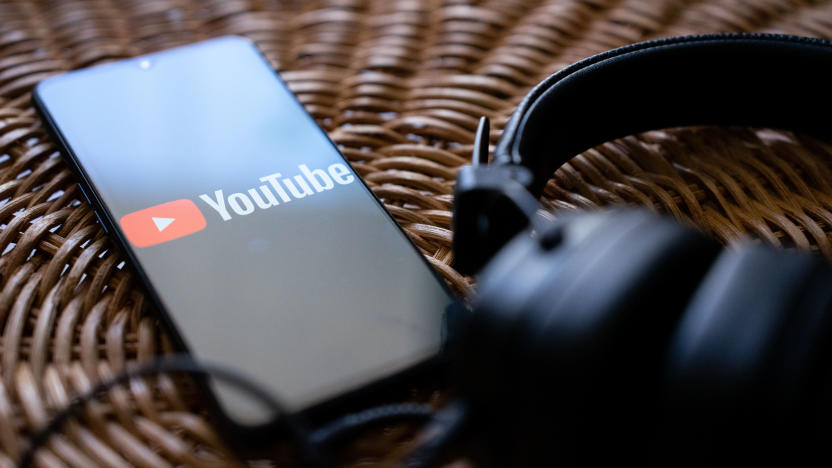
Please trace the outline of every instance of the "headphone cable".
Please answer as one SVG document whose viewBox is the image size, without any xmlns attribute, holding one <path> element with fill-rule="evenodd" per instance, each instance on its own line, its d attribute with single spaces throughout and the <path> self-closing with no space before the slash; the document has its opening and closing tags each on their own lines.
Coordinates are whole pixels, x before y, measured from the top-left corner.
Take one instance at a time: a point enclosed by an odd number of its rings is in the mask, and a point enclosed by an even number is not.
<svg viewBox="0 0 832 468">
<path fill-rule="evenodd" d="M 309 430 L 303 421 L 295 415 L 285 410 L 284 405 L 269 392 L 252 380 L 235 371 L 221 365 L 196 360 L 187 355 L 175 355 L 159 359 L 132 369 L 126 370 L 117 375 L 98 384 L 90 390 L 74 398 L 71 402 L 52 417 L 48 424 L 36 432 L 20 459 L 18 468 L 27 468 L 32 467 L 37 450 L 47 443 L 51 436 L 59 431 L 67 421 L 79 414 L 87 404 L 113 388 L 128 383 L 135 378 L 146 377 L 169 372 L 181 372 L 189 374 L 200 374 L 213 377 L 230 384 L 257 398 L 268 406 L 270 411 L 280 416 L 281 422 L 288 431 L 303 465 L 315 468 L 325 468 L 331 465 L 319 448 L 312 441 Z"/>
<path fill-rule="evenodd" d="M 329 455 L 333 447 L 346 438 L 371 425 L 395 422 L 405 420 L 427 421 L 418 446 L 406 459 L 404 465 L 408 468 L 421 468 L 430 465 L 440 453 L 458 434 L 467 419 L 467 405 L 460 401 L 453 401 L 437 412 L 431 405 L 418 403 L 402 403 L 377 406 L 341 417 L 313 431 L 309 429 L 302 417 L 285 410 L 285 406 L 275 397 L 252 379 L 221 365 L 203 361 L 197 361 L 188 355 L 172 355 L 125 371 L 96 385 L 90 390 L 76 397 L 51 418 L 47 424 L 35 433 L 19 461 L 18 468 L 29 468 L 33 465 L 37 451 L 72 418 L 78 416 L 87 404 L 113 388 L 128 383 L 134 379 L 172 372 L 210 376 L 234 386 L 265 403 L 273 413 L 279 415 L 281 422 L 288 432 L 302 465 L 311 468 L 328 468 L 334 466 Z"/>
</svg>

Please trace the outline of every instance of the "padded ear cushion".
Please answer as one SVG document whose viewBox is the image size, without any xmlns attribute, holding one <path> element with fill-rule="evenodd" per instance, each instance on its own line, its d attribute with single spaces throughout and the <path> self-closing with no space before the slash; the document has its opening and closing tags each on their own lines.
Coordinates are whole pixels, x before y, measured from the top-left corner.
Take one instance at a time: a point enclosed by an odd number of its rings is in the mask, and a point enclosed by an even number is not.
<svg viewBox="0 0 832 468">
<path fill-rule="evenodd" d="M 582 463 L 615 453 L 588 449 L 591 440 L 618 441 L 621 449 L 628 446 L 618 429 L 632 429 L 631 417 L 651 402 L 645 389 L 655 388 L 662 351 L 683 305 L 720 249 L 699 233 L 643 210 L 620 210 L 577 215 L 560 223 L 561 244 L 548 250 L 538 240 L 521 234 L 484 269 L 469 331 L 463 341 L 459 373 L 464 391 L 474 403 L 486 406 L 499 402 L 511 402 L 499 418 L 511 427 L 527 429 L 518 437 L 523 444 L 540 445 L 559 441 L 557 451 L 530 449 L 525 453 L 555 455 L 554 461 L 571 463 L 580 458 Z M 489 417 L 497 416 L 494 408 L 489 408 Z M 528 463 L 540 465 L 540 459 Z"/>
<path fill-rule="evenodd" d="M 829 364 L 830 309 L 832 305 L 832 270 L 822 258 L 794 252 L 785 252 L 758 245 L 744 245 L 736 251 L 726 251 L 719 258 L 692 299 L 672 339 L 667 360 L 667 432 L 675 435 L 665 446 L 696 455 L 690 462 L 741 461 L 752 459 L 768 461 L 780 456 L 792 461 L 799 454 L 806 455 L 811 447 L 820 394 L 815 393 L 823 386 Z"/>
</svg>

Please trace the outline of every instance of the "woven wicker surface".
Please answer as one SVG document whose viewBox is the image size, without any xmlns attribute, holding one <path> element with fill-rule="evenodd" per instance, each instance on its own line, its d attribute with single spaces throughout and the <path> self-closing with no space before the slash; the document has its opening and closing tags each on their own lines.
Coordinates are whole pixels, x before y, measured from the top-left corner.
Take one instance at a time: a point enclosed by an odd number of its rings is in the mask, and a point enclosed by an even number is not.
<svg viewBox="0 0 832 468">
<path fill-rule="evenodd" d="M 124 268 L 76 187 L 76 181 L 28 102 L 34 83 L 55 73 L 226 34 L 244 34 L 254 41 L 432 262 L 457 289 L 468 290 L 469 282 L 450 268 L 450 210 L 454 173 L 469 155 L 477 118 L 487 114 L 495 123 L 494 139 L 523 94 L 541 78 L 580 58 L 624 44 L 662 36 L 725 31 L 777 31 L 828 38 L 832 33 L 832 3 L 804 0 L 693 1 L 689 0 L 534 0 L 454 1 L 410 0 L 299 2 L 257 0 L 51 1 L 0 1 L 0 249 L 0 464 L 12 465 L 26 445 L 27 437 L 75 394 L 130 362 L 149 359 L 166 348 L 139 283 Z M 548 183 L 545 202 L 555 211 L 625 202 L 646 205 L 697 224 L 727 242 L 749 234 L 770 243 L 817 249 L 832 258 L 832 169 L 829 146 L 807 137 L 771 130 L 698 128 L 655 132 L 611 142 L 575 158 Z M 229 461 L 211 429 L 168 377 L 136 382 L 89 406 L 83 419 L 69 425 L 37 455 L 41 466 L 106 464 L 156 467 Z M 346 449 L 342 460 L 354 466 L 390 462 L 406 451 L 414 433 L 409 427 L 393 427 L 365 436 Z"/>
</svg>

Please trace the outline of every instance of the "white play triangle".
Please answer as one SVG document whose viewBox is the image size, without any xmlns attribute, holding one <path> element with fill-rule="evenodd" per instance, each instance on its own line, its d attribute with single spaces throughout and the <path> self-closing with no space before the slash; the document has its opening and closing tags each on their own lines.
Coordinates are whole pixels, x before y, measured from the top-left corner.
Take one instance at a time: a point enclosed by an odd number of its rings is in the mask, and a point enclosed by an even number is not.
<svg viewBox="0 0 832 468">
<path fill-rule="evenodd" d="M 151 217 L 158 230 L 161 232 L 168 227 L 171 223 L 175 221 L 175 218 Z"/>
</svg>

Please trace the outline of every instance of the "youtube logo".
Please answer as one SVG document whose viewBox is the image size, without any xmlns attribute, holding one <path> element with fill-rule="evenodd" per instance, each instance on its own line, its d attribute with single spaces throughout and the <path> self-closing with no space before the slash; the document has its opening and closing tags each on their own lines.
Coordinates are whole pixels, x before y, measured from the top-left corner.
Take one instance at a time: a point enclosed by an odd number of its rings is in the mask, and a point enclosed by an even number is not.
<svg viewBox="0 0 832 468">
<path fill-rule="evenodd" d="M 123 216 L 120 221 L 121 228 L 131 243 L 138 247 L 147 247 L 182 237 L 199 231 L 206 227 L 206 220 L 193 201 L 186 199 L 180 199 L 140 210 Z"/>
<path fill-rule="evenodd" d="M 205 193 L 197 197 L 224 222 L 230 221 L 234 216 L 248 216 L 259 210 L 266 210 L 272 207 L 286 204 L 332 190 L 336 187 L 355 183 L 356 177 L 344 163 L 330 164 L 326 169 L 311 169 L 303 164 L 298 166 L 299 174 L 284 177 L 278 172 L 259 178 L 260 185 L 239 192 L 227 193 L 222 189 L 216 189 L 213 194 Z M 188 199 L 180 199 L 130 213 L 121 218 L 120 225 L 130 243 L 137 247 L 148 247 L 175 239 L 200 231 L 206 227 L 206 219 L 194 202 Z"/>
</svg>

